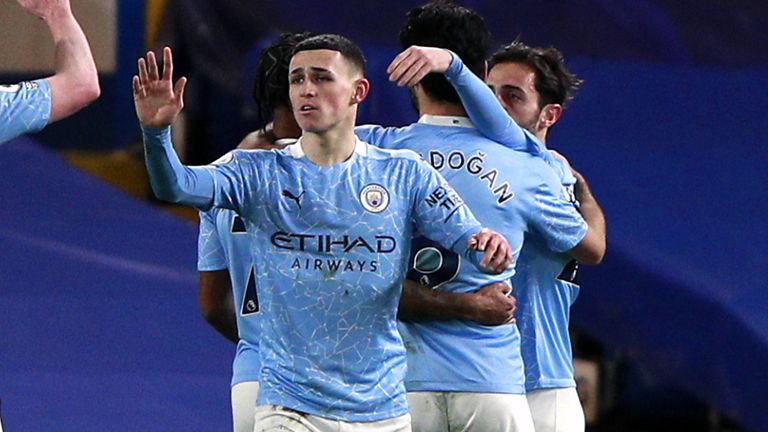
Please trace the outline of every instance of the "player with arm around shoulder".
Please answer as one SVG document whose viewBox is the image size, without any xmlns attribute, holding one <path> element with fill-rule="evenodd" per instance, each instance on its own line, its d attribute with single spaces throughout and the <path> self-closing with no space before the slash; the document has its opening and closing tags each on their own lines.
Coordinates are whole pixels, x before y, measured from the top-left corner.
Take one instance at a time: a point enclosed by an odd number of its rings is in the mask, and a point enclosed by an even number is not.
<svg viewBox="0 0 768 432">
<path fill-rule="evenodd" d="M 547 247 L 539 233 L 533 232 L 526 236 L 524 247 L 518 261 L 518 272 L 513 278 L 513 284 L 518 287 L 518 326 L 523 337 L 522 352 L 526 370 L 526 387 L 529 404 L 537 431 L 554 432 L 579 432 L 585 429 L 584 415 L 575 387 L 572 353 L 568 330 L 570 308 L 579 294 L 578 271 L 579 263 L 599 264 L 606 250 L 605 217 L 582 174 L 572 169 L 565 159 L 557 155 L 560 166 L 558 172 L 565 194 L 578 209 L 589 227 L 588 233 L 575 249 L 563 253 Z M 510 117 L 521 126 L 537 136 L 542 143 L 546 143 L 551 129 L 560 118 L 568 100 L 582 82 L 566 68 L 561 52 L 555 49 L 531 47 L 517 40 L 497 51 L 490 59 L 487 81 Z"/>
<path fill-rule="evenodd" d="M 566 251 L 579 242 L 587 228 L 579 215 L 561 195 L 559 182 L 542 154 L 526 144 L 535 142 L 535 138 L 523 132 L 508 135 L 520 143 L 516 151 L 485 138 L 483 121 L 471 122 L 461 101 L 484 91 L 479 106 L 486 112 L 488 103 L 507 119 L 497 100 L 476 74 L 483 75 L 488 36 L 482 18 L 472 11 L 458 6 L 435 2 L 411 11 L 400 35 L 404 50 L 390 65 L 390 80 L 409 86 L 421 116 L 419 123 L 403 128 L 362 127 L 357 129 L 362 138 L 386 147 L 413 149 L 446 177 L 484 224 L 504 234 L 509 240 L 514 253 L 520 252 L 526 232 L 538 230 L 545 232 L 551 247 Z M 453 320 L 449 309 L 443 316 L 434 317 L 434 310 L 452 303 L 435 304 L 435 300 L 448 298 L 479 299 L 480 287 L 499 280 L 463 267 L 461 259 L 419 239 L 413 246 L 411 278 L 434 290 L 426 293 L 408 285 L 405 292 L 412 291 L 419 296 L 403 295 L 399 315 L 406 320 L 400 327 L 408 350 L 408 370 L 406 384 L 416 431 L 468 430 L 533 431 L 533 424 L 525 395 L 523 366 L 520 351 L 520 337 L 515 326 L 488 327 L 466 319 L 458 309 Z M 449 48 L 455 55 L 445 49 L 428 48 L 423 45 Z M 444 72 L 445 77 L 428 72 Z"/>
</svg>

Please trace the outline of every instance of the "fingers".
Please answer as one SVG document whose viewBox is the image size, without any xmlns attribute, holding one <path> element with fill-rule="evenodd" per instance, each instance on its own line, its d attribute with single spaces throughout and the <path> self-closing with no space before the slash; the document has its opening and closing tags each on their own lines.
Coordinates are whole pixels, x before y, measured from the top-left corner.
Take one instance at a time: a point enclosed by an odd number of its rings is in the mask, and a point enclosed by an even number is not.
<svg viewBox="0 0 768 432">
<path fill-rule="evenodd" d="M 159 75 L 157 61 L 154 52 L 151 51 L 147 53 L 147 66 L 150 80 L 155 81 L 159 80 L 160 76 Z"/>
<path fill-rule="evenodd" d="M 514 258 L 509 245 L 505 238 L 497 233 L 487 229 L 483 229 L 469 239 L 469 248 L 480 251 L 484 251 L 484 255 L 479 264 L 483 268 L 485 268 L 493 272 L 499 273 L 507 269 L 512 263 Z"/>
<path fill-rule="evenodd" d="M 398 86 L 413 86 L 419 83 L 426 75 L 430 73 L 431 67 L 428 62 L 422 61 L 413 64 L 409 69 L 398 82 Z"/>
<path fill-rule="evenodd" d="M 480 264 L 481 267 L 494 271 L 496 266 L 495 260 L 499 260 L 503 259 L 499 256 L 497 254 L 500 244 L 498 237 L 493 236 L 487 240 L 484 250 L 485 252 Z"/>
<path fill-rule="evenodd" d="M 183 108 L 184 103 L 183 102 L 183 96 L 187 81 L 187 77 L 181 77 L 176 83 L 174 87 L 175 101 L 176 105 L 180 108 Z"/>
<path fill-rule="evenodd" d="M 149 82 L 149 77 L 147 69 L 146 62 L 144 58 L 140 58 L 138 61 L 138 71 L 139 75 L 140 83 L 142 86 L 146 86 Z"/>
<path fill-rule="evenodd" d="M 469 240 L 469 248 L 473 250 L 484 251 L 491 231 L 484 227 L 483 229 L 471 236 Z"/>
<path fill-rule="evenodd" d="M 132 79 L 132 81 L 133 93 L 134 97 L 145 97 L 146 93 L 142 85 L 141 84 L 140 79 L 139 77 L 134 75 Z"/>
<path fill-rule="evenodd" d="M 163 49 L 163 80 L 167 81 L 171 81 L 173 76 L 173 63 L 172 52 L 169 46 Z"/>
<path fill-rule="evenodd" d="M 410 57 L 413 51 L 413 47 L 409 47 L 397 55 L 390 64 L 387 69 L 387 73 L 391 75 L 400 65 L 404 61 Z"/>
<path fill-rule="evenodd" d="M 506 283 L 502 282 L 500 282 L 493 285 L 502 295 L 506 296 L 510 295 L 509 294 L 512 290 L 511 286 Z"/>
<path fill-rule="evenodd" d="M 398 86 L 412 86 L 417 84 L 428 74 L 433 71 L 433 66 L 425 47 L 412 46 L 397 55 L 387 69 L 390 82 L 396 82 Z"/>
<path fill-rule="evenodd" d="M 393 61 L 390 65 L 387 70 L 389 74 L 389 80 L 392 82 L 397 82 L 398 85 L 401 85 L 402 77 L 409 72 L 413 65 L 418 59 L 413 54 L 412 48 L 408 48 L 408 49 L 400 53 Z"/>
</svg>

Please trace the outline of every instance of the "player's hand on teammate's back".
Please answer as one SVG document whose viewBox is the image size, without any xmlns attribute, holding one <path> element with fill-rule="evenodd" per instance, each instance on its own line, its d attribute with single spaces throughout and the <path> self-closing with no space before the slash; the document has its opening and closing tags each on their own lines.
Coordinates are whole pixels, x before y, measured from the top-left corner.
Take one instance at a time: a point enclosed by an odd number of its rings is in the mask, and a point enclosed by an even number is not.
<svg viewBox="0 0 768 432">
<path fill-rule="evenodd" d="M 483 229 L 469 238 L 469 249 L 486 252 L 480 262 L 480 267 L 496 273 L 500 273 L 507 269 L 513 261 L 513 255 L 509 244 L 505 237 L 494 231 L 483 227 Z"/>
<path fill-rule="evenodd" d="M 153 52 L 148 52 L 146 60 L 142 57 L 138 61 L 138 76 L 134 76 L 132 82 L 134 99 L 137 116 L 143 125 L 149 127 L 165 127 L 171 125 L 183 108 L 183 93 L 187 81 L 185 77 L 180 78 L 174 86 L 172 81 L 173 71 L 172 51 L 168 46 L 163 49 L 163 67 L 162 76 L 160 75 L 157 62 Z"/>
<path fill-rule="evenodd" d="M 490 285 L 486 285 L 476 292 L 464 294 L 466 297 L 465 302 L 467 313 L 467 318 L 480 324 L 490 326 L 509 324 L 515 323 L 514 313 L 516 310 L 516 299 L 509 295 L 511 288 L 506 282 L 499 282 Z"/>
<path fill-rule="evenodd" d="M 450 51 L 441 48 L 423 47 L 414 45 L 401 52 L 395 58 L 390 64 L 387 70 L 390 82 L 397 82 L 397 86 L 413 86 L 417 84 L 429 73 L 443 73 L 448 69 L 452 61 L 452 55 Z"/>
</svg>

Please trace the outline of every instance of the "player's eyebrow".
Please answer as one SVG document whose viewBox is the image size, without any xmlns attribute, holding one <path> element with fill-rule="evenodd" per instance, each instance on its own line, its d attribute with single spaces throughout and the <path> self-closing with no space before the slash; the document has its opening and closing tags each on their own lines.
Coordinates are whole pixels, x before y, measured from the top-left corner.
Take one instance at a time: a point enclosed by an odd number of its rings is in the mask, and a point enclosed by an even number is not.
<svg viewBox="0 0 768 432">
<path fill-rule="evenodd" d="M 325 68 L 314 66 L 310 66 L 308 69 L 316 73 L 324 72 L 325 73 L 334 73 L 330 70 Z M 305 72 L 305 68 L 301 67 L 298 67 L 291 71 L 289 75 L 293 75 Z"/>
<path fill-rule="evenodd" d="M 518 86 L 508 84 L 504 84 L 500 86 L 502 90 L 516 90 L 525 93 L 525 90 L 522 88 Z"/>
</svg>

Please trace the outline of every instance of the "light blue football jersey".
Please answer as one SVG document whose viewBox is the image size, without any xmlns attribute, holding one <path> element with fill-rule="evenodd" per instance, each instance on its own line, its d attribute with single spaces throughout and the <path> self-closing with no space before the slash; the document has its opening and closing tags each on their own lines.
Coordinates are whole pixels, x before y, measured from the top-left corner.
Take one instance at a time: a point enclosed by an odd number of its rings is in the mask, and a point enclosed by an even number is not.
<svg viewBox="0 0 768 432">
<path fill-rule="evenodd" d="M 527 390 L 571 387 L 575 387 L 572 350 L 568 330 L 570 308 L 579 294 L 578 273 L 578 262 L 569 255 L 551 250 L 538 233 L 531 233 L 526 235 L 524 247 L 518 260 L 516 275 L 512 278 L 517 294 L 517 323 L 521 333 L 521 349 L 525 366 Z M 566 165 L 562 161 L 561 180 L 565 193 L 574 207 L 578 207 L 573 191 L 575 180 Z"/>
<path fill-rule="evenodd" d="M 258 324 L 259 310 L 258 295 L 255 278 L 253 274 L 251 254 L 251 240 L 243 220 L 232 210 L 214 208 L 206 212 L 200 212 L 200 228 L 198 240 L 198 271 L 207 271 L 228 270 L 231 281 L 239 340 L 233 364 L 232 386 L 245 381 L 258 381 L 261 367 L 258 349 Z"/>
<path fill-rule="evenodd" d="M 422 116 L 419 123 L 403 128 L 383 128 L 379 126 L 362 126 L 355 129 L 361 139 L 386 148 L 407 148 L 415 151 L 441 173 L 459 193 L 483 225 L 499 232 L 507 238 L 516 257 L 520 255 L 525 233 L 539 232 L 549 247 L 559 251 L 569 250 L 578 243 L 586 232 L 586 225 L 574 208 L 563 196 L 558 178 L 544 159 L 526 152 L 509 149 L 487 139 L 477 131 L 466 117 Z M 434 391 L 524 393 L 524 375 L 520 349 L 520 337 L 516 325 L 485 326 L 469 321 L 454 320 L 401 323 L 400 328 L 408 351 L 408 369 L 406 384 L 408 391 Z M 493 275 L 480 272 L 464 263 L 462 259 L 421 239 L 416 239 L 409 277 L 433 288 L 451 292 L 469 292 L 491 283 L 508 280 L 511 274 Z"/>
<path fill-rule="evenodd" d="M 568 326 L 570 307 L 577 297 L 579 289 L 576 278 L 578 263 L 560 248 L 553 248 L 548 239 L 541 231 L 526 232 L 524 245 L 517 262 L 517 272 L 513 279 L 517 301 L 517 324 L 521 334 L 521 350 L 524 362 L 527 390 L 546 388 L 574 386 L 571 345 L 568 333 Z M 551 156 L 542 142 L 528 131 L 523 129 L 512 120 L 497 101 L 494 94 L 481 81 L 463 65 L 455 54 L 446 77 L 457 90 L 468 115 L 484 135 L 509 147 L 537 155 L 546 161 L 559 178 L 564 189 L 564 198 L 575 204 L 574 185 L 576 181 L 567 164 Z M 579 224 L 571 211 L 570 216 L 561 222 Z M 586 233 L 585 229 L 573 237 L 577 244 Z M 483 214 L 471 205 L 477 214 Z M 460 193 L 467 194 L 457 187 Z"/>
<path fill-rule="evenodd" d="M 22 82 L 14 85 L 0 85 L 0 144 L 25 133 L 36 132 L 46 126 L 51 112 L 51 94 L 49 84 L 44 80 Z"/>
<path fill-rule="evenodd" d="M 154 189 L 160 196 L 205 209 L 211 205 L 237 210 L 253 235 L 252 252 L 259 286 L 261 371 L 258 404 L 272 404 L 328 418 L 354 422 L 376 421 L 407 414 L 404 383 L 406 365 L 405 352 L 397 327 L 396 313 L 410 251 L 410 240 L 416 231 L 463 256 L 467 251 L 467 240 L 482 227 L 443 177 L 411 151 L 382 150 L 358 141 L 355 151 L 346 162 L 322 167 L 315 165 L 302 153 L 301 142 L 281 150 L 232 152 L 231 160 L 220 161 L 220 165 L 199 168 L 183 167 L 171 148 L 170 129 L 144 129 L 147 164 Z M 479 254 L 472 254 L 475 263 Z"/>
</svg>

